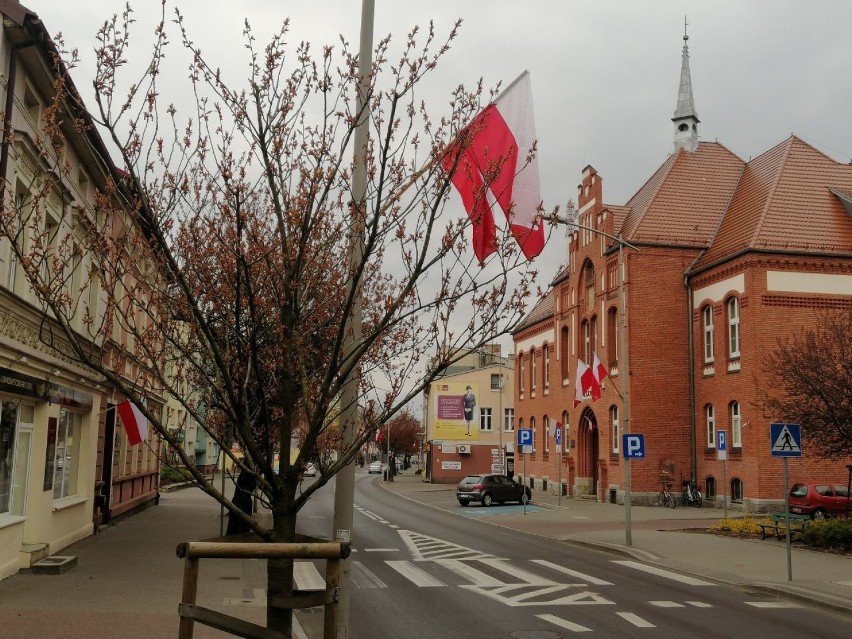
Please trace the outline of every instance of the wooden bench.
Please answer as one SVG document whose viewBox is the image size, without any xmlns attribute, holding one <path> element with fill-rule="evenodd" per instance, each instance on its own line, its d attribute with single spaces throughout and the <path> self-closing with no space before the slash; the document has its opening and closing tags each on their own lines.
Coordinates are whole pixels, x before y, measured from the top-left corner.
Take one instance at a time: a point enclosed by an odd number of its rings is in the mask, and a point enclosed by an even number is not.
<svg viewBox="0 0 852 639">
<path fill-rule="evenodd" d="M 790 532 L 792 541 L 793 535 L 802 535 L 809 524 L 811 520 L 810 515 L 798 514 L 772 513 L 770 516 L 770 523 L 762 523 L 758 524 L 762 529 L 761 539 L 764 539 L 772 531 L 779 541 L 786 536 L 787 524 L 787 517 L 789 517 Z"/>
</svg>

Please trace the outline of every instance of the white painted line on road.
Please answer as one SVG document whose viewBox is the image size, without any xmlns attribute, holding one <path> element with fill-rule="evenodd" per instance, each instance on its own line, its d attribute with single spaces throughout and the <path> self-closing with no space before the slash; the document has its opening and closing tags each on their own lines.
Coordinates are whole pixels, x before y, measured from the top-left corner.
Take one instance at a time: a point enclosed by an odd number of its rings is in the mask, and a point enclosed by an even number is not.
<svg viewBox="0 0 852 639">
<path fill-rule="evenodd" d="M 487 574 L 480 571 L 461 561 L 453 559 L 437 559 L 437 563 L 458 574 L 472 583 L 472 585 L 479 587 L 488 587 L 503 586 L 507 584 Z"/>
<path fill-rule="evenodd" d="M 663 608 L 682 608 L 686 605 L 672 601 L 649 601 L 650 605 Z"/>
<path fill-rule="evenodd" d="M 693 601 L 687 601 L 686 603 L 692 606 L 702 608 L 709 608 L 713 607 L 712 604 L 706 603 L 707 602 Z"/>
<path fill-rule="evenodd" d="M 519 568 L 515 568 L 507 564 L 505 559 L 491 558 L 484 558 L 479 561 L 485 564 L 519 579 L 524 583 L 532 585 L 545 586 L 559 585 L 556 582 L 539 576 Z"/>
<path fill-rule="evenodd" d="M 852 587 L 852 581 L 836 581 L 832 583 L 834 583 L 844 586 Z"/>
<path fill-rule="evenodd" d="M 533 562 L 570 576 L 580 579 L 586 584 L 601 585 L 615 585 L 611 582 L 607 581 L 570 569 L 564 567 L 545 560 L 532 560 Z"/>
<path fill-rule="evenodd" d="M 364 551 L 367 552 L 399 552 L 399 549 L 395 548 L 365 548 Z"/>
<path fill-rule="evenodd" d="M 574 623 L 551 614 L 544 614 L 536 616 L 544 621 L 551 623 L 563 629 L 575 632 L 589 632 L 593 630 L 589 628 L 575 623 Z"/>
<path fill-rule="evenodd" d="M 642 628 L 655 628 L 656 626 L 645 620 L 633 613 L 621 612 L 617 612 L 616 614 L 635 626 Z"/>
<path fill-rule="evenodd" d="M 351 581 L 356 587 L 364 589 L 377 588 L 387 588 L 386 584 L 360 562 L 352 562 L 353 569 L 351 573 Z"/>
<path fill-rule="evenodd" d="M 798 608 L 802 606 L 793 602 L 781 601 L 758 601 L 754 602 L 743 602 L 747 605 L 759 608 Z"/>
<path fill-rule="evenodd" d="M 385 563 L 395 570 L 404 577 L 419 587 L 436 587 L 445 586 L 447 585 L 428 573 L 407 561 L 386 561 Z"/>
<path fill-rule="evenodd" d="M 325 580 L 313 563 L 309 561 L 294 561 L 294 578 L 297 588 L 301 590 L 325 590 L 326 587 Z"/>
<path fill-rule="evenodd" d="M 390 524 L 389 527 L 392 529 L 399 529 L 399 526 L 394 524 Z"/>
<path fill-rule="evenodd" d="M 643 564 L 639 562 L 628 560 L 614 560 L 613 563 L 632 568 L 641 571 L 688 585 L 701 586 L 715 586 L 713 583 L 684 575 L 672 572 L 656 567 Z"/>
</svg>

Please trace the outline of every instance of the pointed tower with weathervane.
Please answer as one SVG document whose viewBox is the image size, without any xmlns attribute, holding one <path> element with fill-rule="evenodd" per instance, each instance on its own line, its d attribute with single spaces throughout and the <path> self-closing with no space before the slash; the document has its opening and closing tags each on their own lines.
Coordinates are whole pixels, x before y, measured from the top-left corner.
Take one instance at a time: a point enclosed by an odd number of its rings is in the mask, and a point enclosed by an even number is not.
<svg viewBox="0 0 852 639">
<path fill-rule="evenodd" d="M 675 126 L 674 139 L 675 150 L 682 148 L 690 152 L 694 152 L 698 144 L 698 126 L 699 120 L 695 109 L 693 95 L 689 63 L 688 35 L 686 31 L 687 23 L 685 18 L 683 39 L 682 64 L 677 104 L 672 120 Z"/>
</svg>

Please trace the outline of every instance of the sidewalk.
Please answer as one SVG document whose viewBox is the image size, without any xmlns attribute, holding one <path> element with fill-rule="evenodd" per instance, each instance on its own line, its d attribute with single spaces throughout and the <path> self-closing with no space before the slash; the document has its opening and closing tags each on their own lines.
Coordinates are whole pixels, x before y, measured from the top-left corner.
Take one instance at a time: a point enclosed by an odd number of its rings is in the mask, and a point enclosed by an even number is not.
<svg viewBox="0 0 852 639">
<path fill-rule="evenodd" d="M 698 532 L 715 524 L 724 517 L 722 509 L 705 507 L 698 509 L 679 505 L 675 510 L 659 507 L 635 506 L 631 508 L 631 546 L 626 545 L 625 508 L 620 505 L 541 494 L 540 490 L 533 495 L 533 505 L 544 507 L 524 513 L 478 516 L 479 521 L 634 558 L 681 572 L 797 600 L 852 615 L 852 556 L 842 556 L 810 550 L 799 542 L 793 544 L 791 553 L 792 581 L 788 581 L 786 542 L 773 539 L 739 539 Z M 427 484 L 417 475 L 403 474 L 396 477 L 394 482 L 382 482 L 385 488 L 405 497 L 436 508 L 457 510 L 459 506 L 455 498 L 455 485 Z M 740 517 L 741 513 L 728 509 L 729 517 Z"/>
<path fill-rule="evenodd" d="M 122 639 L 126 637 L 144 637 L 148 639 L 172 639 L 177 636 L 179 623 L 178 608 L 181 598 L 184 562 L 177 558 L 175 550 L 179 542 L 219 537 L 220 531 L 219 505 L 197 487 L 162 494 L 159 505 L 111 526 L 56 553 L 77 556 L 78 562 L 74 569 L 61 575 L 17 574 L 0 582 L 0 638 L 61 637 L 65 639 Z M 263 625 L 265 621 L 266 574 L 264 562 L 259 560 L 220 560 L 206 559 L 200 562 L 197 603 Z M 194 635 L 197 639 L 223 638 L 230 635 L 196 623 Z M 293 637 L 304 639 L 305 635 L 295 619 Z"/>
</svg>

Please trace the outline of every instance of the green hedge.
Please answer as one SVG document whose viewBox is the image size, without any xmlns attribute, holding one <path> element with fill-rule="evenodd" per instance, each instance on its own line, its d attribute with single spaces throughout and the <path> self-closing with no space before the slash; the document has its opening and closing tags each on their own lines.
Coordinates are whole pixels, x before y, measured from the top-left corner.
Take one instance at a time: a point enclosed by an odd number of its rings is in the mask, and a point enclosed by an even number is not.
<svg viewBox="0 0 852 639">
<path fill-rule="evenodd" d="M 852 518 L 840 518 L 820 521 L 815 520 L 804 530 L 803 541 L 809 546 L 843 550 L 847 551 L 852 550 Z"/>
<path fill-rule="evenodd" d="M 189 470 L 185 468 L 174 468 L 166 466 L 161 466 L 161 484 L 179 483 L 192 480 L 192 476 Z"/>
</svg>

